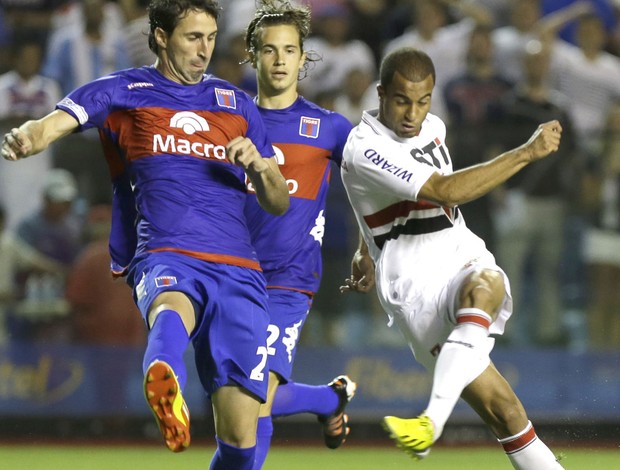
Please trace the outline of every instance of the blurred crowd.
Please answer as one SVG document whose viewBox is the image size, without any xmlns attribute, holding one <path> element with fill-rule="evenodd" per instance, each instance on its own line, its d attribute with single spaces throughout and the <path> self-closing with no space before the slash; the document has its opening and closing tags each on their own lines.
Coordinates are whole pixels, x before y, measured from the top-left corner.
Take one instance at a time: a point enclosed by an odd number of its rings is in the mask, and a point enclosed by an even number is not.
<svg viewBox="0 0 620 470">
<path fill-rule="evenodd" d="M 515 311 L 501 344 L 510 347 L 565 347 L 576 351 L 620 348 L 620 0 L 303 0 L 313 11 L 313 36 L 305 43 L 310 65 L 299 86 L 304 96 L 358 123 L 362 110 L 377 107 L 376 84 L 380 59 L 385 52 L 404 45 L 422 48 L 434 61 L 438 78 L 431 110 L 447 123 L 450 152 L 456 169 L 482 162 L 525 141 L 541 122 L 558 119 L 564 128 L 562 147 L 556 156 L 528 168 L 491 195 L 461 207 L 469 226 L 486 242 L 510 278 Z M 49 150 L 18 165 L 0 160 L 0 345 L 9 341 L 50 341 L 97 344 L 144 344 L 145 330 L 125 282 L 111 279 L 107 249 L 111 197 L 108 172 L 97 134 L 87 132 L 64 139 Z M 61 98 L 76 87 L 118 69 L 153 64 L 154 58 L 147 45 L 148 23 L 145 0 L 0 0 L 0 132 L 48 113 Z M 404 345 L 397 332 L 391 331 L 374 295 L 340 295 L 338 288 L 348 274 L 358 232 L 335 167 L 324 242 L 324 278 L 304 334 L 304 343 L 348 347 Z M 255 73 L 245 61 L 244 29 L 254 13 L 255 0 L 221 0 L 223 9 L 215 55 L 208 70 L 252 94 L 256 93 Z"/>
</svg>

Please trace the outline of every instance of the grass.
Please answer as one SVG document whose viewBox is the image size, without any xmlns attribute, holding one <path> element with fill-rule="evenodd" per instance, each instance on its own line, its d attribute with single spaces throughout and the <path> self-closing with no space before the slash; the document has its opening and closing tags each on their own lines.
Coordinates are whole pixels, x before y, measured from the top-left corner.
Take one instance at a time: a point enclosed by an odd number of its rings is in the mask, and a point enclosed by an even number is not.
<svg viewBox="0 0 620 470">
<path fill-rule="evenodd" d="M 418 464 L 394 447 L 376 447 L 348 446 L 336 451 L 331 451 L 321 447 L 284 447 L 274 446 L 269 455 L 263 470 L 293 469 L 298 470 L 340 470 L 344 469 L 369 470 L 383 470 L 407 468 L 425 470 L 508 470 L 513 468 L 498 447 L 460 448 L 441 447 L 434 450 L 428 458 Z M 46 445 L 0 445 L 0 468 L 8 470 L 127 470 L 156 469 L 193 470 L 207 468 L 214 448 L 199 444 L 180 454 L 172 454 L 161 446 L 136 446 Z M 589 448 L 555 448 L 564 455 L 562 463 L 566 470 L 603 470 L 620 469 L 620 446 L 615 449 Z"/>
</svg>

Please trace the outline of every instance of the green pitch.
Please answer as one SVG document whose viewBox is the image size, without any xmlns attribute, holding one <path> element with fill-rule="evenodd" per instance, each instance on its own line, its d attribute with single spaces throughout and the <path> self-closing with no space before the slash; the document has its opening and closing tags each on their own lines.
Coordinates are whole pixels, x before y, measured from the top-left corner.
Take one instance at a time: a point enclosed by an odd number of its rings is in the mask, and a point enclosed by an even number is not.
<svg viewBox="0 0 620 470">
<path fill-rule="evenodd" d="M 395 448 L 350 446 L 333 451 L 320 447 L 275 447 L 270 453 L 263 470 L 293 469 L 298 470 L 378 470 L 401 469 L 440 470 L 508 470 L 512 468 L 507 459 L 498 448 L 476 448 L 468 450 L 445 447 L 435 448 L 427 460 L 415 462 Z M 1 444 L 0 449 L 0 468 L 10 470 L 126 470 L 158 469 L 194 470 L 207 468 L 214 448 L 198 444 L 181 454 L 172 454 L 161 446 L 77 446 L 17 445 Z M 555 449 L 564 455 L 562 463 L 566 470 L 603 470 L 620 469 L 620 447 L 613 449 L 603 449 L 569 448 Z"/>
</svg>

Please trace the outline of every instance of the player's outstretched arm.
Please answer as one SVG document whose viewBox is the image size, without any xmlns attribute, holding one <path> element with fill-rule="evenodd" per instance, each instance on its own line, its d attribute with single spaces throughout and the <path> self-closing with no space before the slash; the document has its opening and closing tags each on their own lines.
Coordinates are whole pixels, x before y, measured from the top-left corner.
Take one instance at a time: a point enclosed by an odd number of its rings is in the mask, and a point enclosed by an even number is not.
<svg viewBox="0 0 620 470">
<path fill-rule="evenodd" d="M 428 179 L 418 194 L 418 199 L 426 199 L 448 207 L 452 207 L 479 198 L 502 184 L 516 173 L 529 164 L 546 157 L 558 150 L 561 138 L 562 128 L 558 121 L 550 121 L 539 126 L 526 143 L 502 154 L 489 161 L 460 170 L 448 175 L 442 175 L 436 172 Z"/>
<path fill-rule="evenodd" d="M 55 110 L 41 119 L 28 121 L 23 124 L 18 128 L 14 128 L 4 135 L 0 151 L 3 157 L 7 160 L 15 161 L 38 153 L 47 148 L 50 144 L 63 137 L 71 133 L 80 125 L 74 117 L 62 110 Z"/>
<path fill-rule="evenodd" d="M 227 144 L 227 151 L 228 159 L 234 164 L 242 167 L 249 178 L 256 193 L 259 204 L 266 211 L 274 215 L 282 215 L 287 211 L 290 203 L 287 184 L 278 167 L 275 157 L 267 158 L 262 157 L 251 140 L 246 137 L 237 137 Z"/>
<path fill-rule="evenodd" d="M 344 285 L 340 286 L 340 293 L 356 292 L 361 293 L 367 293 L 375 286 L 375 266 L 370 255 L 366 244 L 361 233 L 358 239 L 360 239 L 358 248 L 353 256 L 351 264 L 351 276 L 344 281 Z"/>
</svg>

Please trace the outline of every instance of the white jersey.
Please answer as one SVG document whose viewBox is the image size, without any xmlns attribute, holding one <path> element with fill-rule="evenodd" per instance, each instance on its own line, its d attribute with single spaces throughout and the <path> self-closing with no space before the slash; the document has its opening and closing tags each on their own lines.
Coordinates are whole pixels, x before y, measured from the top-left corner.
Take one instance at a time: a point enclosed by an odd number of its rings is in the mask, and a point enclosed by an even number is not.
<svg viewBox="0 0 620 470">
<path fill-rule="evenodd" d="M 404 321 L 409 332 L 403 330 L 412 345 L 416 358 L 429 367 L 429 361 L 421 357 L 445 338 L 454 324 L 455 297 L 464 272 L 482 266 L 501 271 L 482 240 L 468 229 L 462 216 L 457 208 L 450 208 L 417 198 L 419 191 L 433 173 L 450 174 L 453 170 L 449 151 L 445 144 L 446 129 L 442 119 L 428 113 L 418 136 L 410 138 L 400 138 L 376 119 L 377 111 L 363 112 L 362 121 L 350 134 L 344 152 L 341 173 L 343 182 L 363 236 L 376 266 L 376 281 L 379 298 L 388 315 L 402 327 Z M 491 333 L 503 333 L 503 324 L 509 315 L 510 305 L 505 305 L 507 311 L 500 314 L 501 322 L 496 321 L 491 328 Z M 423 342 L 423 351 L 416 350 L 416 337 Z"/>
</svg>

